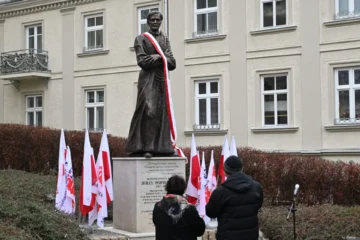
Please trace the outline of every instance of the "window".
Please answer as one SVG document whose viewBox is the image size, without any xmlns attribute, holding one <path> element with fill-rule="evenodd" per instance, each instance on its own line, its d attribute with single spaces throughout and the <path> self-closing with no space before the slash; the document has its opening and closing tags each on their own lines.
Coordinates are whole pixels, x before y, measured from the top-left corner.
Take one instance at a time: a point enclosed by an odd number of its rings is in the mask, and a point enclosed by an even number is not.
<svg viewBox="0 0 360 240">
<path fill-rule="evenodd" d="M 277 26 L 286 25 L 287 23 L 287 11 L 286 0 L 260 0 L 261 2 L 261 26 L 265 28 L 266 27 L 273 27 Z"/>
<path fill-rule="evenodd" d="M 220 127 L 219 114 L 220 110 L 219 97 L 219 80 L 211 80 L 209 81 L 199 81 L 195 83 L 195 115 L 196 123 L 193 128 L 197 130 L 208 129 L 219 129 Z"/>
<path fill-rule="evenodd" d="M 104 91 L 103 89 L 101 90 L 90 90 L 86 91 L 86 102 L 85 106 L 86 110 L 86 128 L 97 131 L 98 130 L 103 130 L 104 128 Z"/>
<path fill-rule="evenodd" d="M 157 6 L 150 6 L 152 7 L 140 8 L 138 10 L 138 34 L 140 34 L 148 31 L 149 29 L 148 25 L 147 24 L 147 16 L 150 12 L 159 11 L 159 7 Z"/>
<path fill-rule="evenodd" d="M 101 15 L 96 15 L 94 16 L 89 16 L 85 17 L 85 45 L 84 50 L 86 51 L 99 50 L 103 49 L 104 43 L 103 35 L 104 33 L 103 16 Z"/>
<path fill-rule="evenodd" d="M 288 125 L 288 86 L 287 75 L 271 75 L 267 76 L 262 76 L 262 118 L 263 126 L 275 126 Z"/>
<path fill-rule="evenodd" d="M 42 100 L 42 96 L 40 95 L 37 95 L 33 96 L 27 96 L 26 99 L 26 123 L 27 125 L 36 126 L 42 126 L 43 124 L 42 119 L 43 121 L 42 114 L 42 105 L 43 107 Z"/>
<path fill-rule="evenodd" d="M 195 10 L 194 27 L 195 31 L 194 36 L 209 35 L 218 33 L 218 5 L 217 0 L 194 0 L 195 4 Z"/>
<path fill-rule="evenodd" d="M 360 0 L 335 0 L 335 10 L 336 14 L 335 18 L 339 19 L 343 18 L 356 17 L 360 17 Z"/>
<path fill-rule="evenodd" d="M 360 67 L 355 68 L 345 69 L 339 69 L 335 70 L 335 78 L 336 94 L 335 92 L 336 100 L 336 123 L 356 123 L 360 122 Z"/>
<path fill-rule="evenodd" d="M 26 48 L 29 49 L 42 50 L 42 26 L 28 26 L 30 27 L 26 27 Z"/>
</svg>

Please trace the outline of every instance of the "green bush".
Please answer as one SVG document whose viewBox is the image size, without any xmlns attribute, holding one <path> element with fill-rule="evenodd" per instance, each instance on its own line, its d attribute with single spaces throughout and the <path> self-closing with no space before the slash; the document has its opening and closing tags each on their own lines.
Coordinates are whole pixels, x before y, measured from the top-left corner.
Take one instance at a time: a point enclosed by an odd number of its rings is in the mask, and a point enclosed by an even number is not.
<svg viewBox="0 0 360 240">
<path fill-rule="evenodd" d="M 0 170 L 0 239 L 22 239 L 26 240 L 31 239 L 36 240 L 69 239 L 88 239 L 83 232 L 80 231 L 77 223 L 74 217 L 70 217 L 60 213 L 55 210 L 55 203 L 49 195 L 54 195 L 56 187 L 56 176 L 42 176 L 21 171 L 11 170 Z M 77 179 L 76 185 L 79 189 L 79 182 Z"/>
<path fill-rule="evenodd" d="M 0 124 L 0 169 L 5 169 L 9 168 L 37 173 L 49 174 L 54 171 L 57 171 L 58 165 L 58 158 L 60 135 L 61 130 L 41 127 L 37 127 L 13 124 Z M 83 154 L 85 131 L 64 131 L 66 144 L 70 147 L 72 155 L 72 161 L 75 176 L 80 176 L 82 169 Z M 125 139 L 108 135 L 109 146 L 111 156 L 121 157 L 125 156 Z M 97 156 L 100 145 L 102 133 L 89 133 L 90 141 L 93 148 L 95 156 Z"/>
<path fill-rule="evenodd" d="M 238 155 L 243 159 L 244 171 L 262 184 L 265 197 L 273 203 L 284 201 L 291 199 L 295 184 L 300 184 L 299 201 L 311 205 L 328 203 L 342 205 L 353 205 L 360 204 L 360 164 L 348 164 L 340 161 L 336 162 L 314 157 L 265 152 L 248 148 L 238 148 Z M 0 169 L 12 168 L 36 173 L 55 174 L 58 166 L 58 155 L 60 130 L 9 124 L 0 124 Z M 82 163 L 84 140 L 84 131 L 65 131 L 66 144 L 71 148 L 74 172 L 75 176 L 80 176 L 82 168 Z M 126 139 L 108 135 L 111 157 L 126 157 L 125 147 Z M 200 153 L 205 152 L 207 167 L 209 164 L 211 151 L 213 150 L 217 170 L 221 153 L 221 146 L 201 146 L 197 148 Z M 96 156 L 101 140 L 101 133 L 90 133 L 90 140 Z M 190 148 L 183 148 L 185 154 L 190 160 Z M 189 170 L 189 163 L 186 167 L 187 177 Z"/>
<path fill-rule="evenodd" d="M 300 205 L 297 207 L 296 216 L 296 231 L 298 240 L 340 240 L 346 237 L 360 237 L 360 206 L 349 207 L 332 205 L 324 205 L 308 206 Z M 293 239 L 293 224 L 292 213 L 288 221 L 286 219 L 288 212 L 288 208 L 284 206 L 265 206 L 259 214 L 260 227 L 266 238 L 270 240 L 276 240 Z"/>
</svg>

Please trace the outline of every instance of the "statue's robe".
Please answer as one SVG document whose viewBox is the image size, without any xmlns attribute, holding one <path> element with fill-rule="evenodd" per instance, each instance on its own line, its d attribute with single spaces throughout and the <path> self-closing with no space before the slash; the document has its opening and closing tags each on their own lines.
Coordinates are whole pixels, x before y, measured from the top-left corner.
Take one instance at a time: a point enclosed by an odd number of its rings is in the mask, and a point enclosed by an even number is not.
<svg viewBox="0 0 360 240">
<path fill-rule="evenodd" d="M 174 150 L 170 136 L 170 127 L 168 117 L 166 98 L 166 90 L 164 76 L 162 59 L 160 58 L 154 62 L 148 59 L 148 55 L 158 55 L 156 50 L 148 38 L 144 35 L 140 35 L 135 38 L 134 48 L 136 53 L 137 63 L 141 69 L 138 80 L 138 88 L 136 108 L 131 123 L 126 148 L 126 152 L 137 153 L 142 153 L 149 152 L 156 155 L 165 155 L 174 154 Z M 176 69 L 176 62 L 173 56 L 168 38 L 162 32 L 155 34 L 150 32 L 158 42 L 167 59 L 169 71 Z"/>
</svg>

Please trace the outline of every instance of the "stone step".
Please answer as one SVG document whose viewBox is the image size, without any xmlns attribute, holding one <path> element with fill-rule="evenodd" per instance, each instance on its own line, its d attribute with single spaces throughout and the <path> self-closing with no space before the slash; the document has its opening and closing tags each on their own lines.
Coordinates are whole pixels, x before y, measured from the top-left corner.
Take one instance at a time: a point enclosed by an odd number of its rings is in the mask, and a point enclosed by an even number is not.
<svg viewBox="0 0 360 240">
<path fill-rule="evenodd" d="M 115 229 L 112 227 L 106 227 L 102 229 L 96 228 L 97 227 L 93 228 L 92 232 L 89 236 L 91 240 L 155 240 L 155 234 L 153 233 L 130 233 L 123 231 Z M 203 236 L 202 237 L 198 237 L 198 240 L 216 240 L 216 229 L 207 229 Z M 267 240 L 264 236 L 262 232 L 260 230 L 259 235 L 259 240 Z"/>
</svg>

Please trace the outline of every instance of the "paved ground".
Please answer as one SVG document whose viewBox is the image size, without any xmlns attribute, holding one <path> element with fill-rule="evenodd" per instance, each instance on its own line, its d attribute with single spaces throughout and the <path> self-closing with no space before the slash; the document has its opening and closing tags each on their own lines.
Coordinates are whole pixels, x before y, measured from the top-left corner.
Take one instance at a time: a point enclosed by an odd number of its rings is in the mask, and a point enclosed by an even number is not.
<svg viewBox="0 0 360 240">
<path fill-rule="evenodd" d="M 90 239 L 93 240 L 128 240 L 128 238 L 126 237 L 111 231 L 103 230 L 94 228 L 93 230 L 92 228 L 92 232 L 90 235 Z M 203 236 L 204 237 L 197 238 L 200 240 L 216 240 L 215 234 L 215 230 L 207 230 Z M 266 240 L 263 236 L 262 232 L 260 232 L 259 240 Z"/>
<path fill-rule="evenodd" d="M 129 238 L 128 238 L 123 235 L 122 235 L 116 230 L 112 228 L 112 222 L 110 221 L 106 221 L 105 224 L 105 228 L 101 229 L 95 224 L 91 227 L 89 227 L 85 224 L 80 226 L 83 230 L 84 232 L 88 233 L 91 240 L 129 240 Z M 212 222 L 208 223 L 207 228 L 208 228 L 203 236 L 198 238 L 198 240 L 216 240 L 215 234 L 216 232 L 217 222 Z M 259 240 L 267 240 L 264 236 L 262 232 L 260 230 L 259 235 Z M 145 238 L 138 238 L 136 239 L 143 240 L 153 239 L 153 237 L 147 237 Z M 130 240 L 134 239 L 135 238 L 131 238 Z"/>
</svg>

